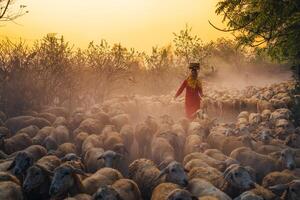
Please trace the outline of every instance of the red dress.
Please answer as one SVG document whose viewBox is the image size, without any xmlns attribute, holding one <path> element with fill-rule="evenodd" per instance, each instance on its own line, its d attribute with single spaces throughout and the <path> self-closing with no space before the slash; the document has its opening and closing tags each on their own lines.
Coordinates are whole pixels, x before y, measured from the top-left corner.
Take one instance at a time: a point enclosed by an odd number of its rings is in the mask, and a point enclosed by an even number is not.
<svg viewBox="0 0 300 200">
<path fill-rule="evenodd" d="M 190 77 L 189 77 L 185 80 L 184 80 L 177 92 L 175 96 L 176 97 L 177 97 L 182 93 L 184 89 L 186 89 L 185 100 L 185 105 L 186 117 L 191 120 L 193 120 L 195 117 L 195 113 L 200 107 L 201 96 L 203 96 L 202 90 L 202 86 L 201 81 L 197 79 L 195 80 Z"/>
</svg>

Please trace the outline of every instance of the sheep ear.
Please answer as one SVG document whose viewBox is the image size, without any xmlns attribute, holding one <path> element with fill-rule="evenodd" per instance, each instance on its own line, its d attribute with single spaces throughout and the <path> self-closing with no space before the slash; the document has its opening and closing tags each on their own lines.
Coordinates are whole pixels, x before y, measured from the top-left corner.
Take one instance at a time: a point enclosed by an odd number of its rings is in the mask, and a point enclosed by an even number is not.
<svg viewBox="0 0 300 200">
<path fill-rule="evenodd" d="M 14 160 L 7 169 L 8 170 L 10 170 L 14 168 L 16 163 L 15 164 L 15 160 Z"/>
</svg>

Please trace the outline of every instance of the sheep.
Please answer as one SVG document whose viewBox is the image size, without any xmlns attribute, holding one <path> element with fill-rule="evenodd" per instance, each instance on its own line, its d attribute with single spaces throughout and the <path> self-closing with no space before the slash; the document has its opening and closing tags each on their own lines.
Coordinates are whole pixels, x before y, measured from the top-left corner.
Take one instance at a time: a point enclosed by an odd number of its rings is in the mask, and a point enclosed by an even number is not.
<svg viewBox="0 0 300 200">
<path fill-rule="evenodd" d="M 86 138 L 82 144 L 82 148 L 81 152 L 83 156 L 84 156 L 89 149 L 94 148 L 102 148 L 104 147 L 102 139 L 102 137 L 94 134 L 93 134 L 91 135 L 90 135 Z"/>
<path fill-rule="evenodd" d="M 272 186 L 280 184 L 284 184 L 288 183 L 292 181 L 300 178 L 299 176 L 294 176 L 296 175 L 290 172 L 292 171 L 286 170 L 280 172 L 276 171 L 272 172 L 268 174 L 263 178 L 262 185 L 263 187 L 268 188 Z"/>
<path fill-rule="evenodd" d="M 6 172 L 0 172 L 0 182 L 4 182 L 9 181 L 16 183 L 17 185 L 21 185 L 21 184 L 18 178 L 11 174 L 12 173 Z"/>
<path fill-rule="evenodd" d="M 50 134 L 54 129 L 54 127 L 47 126 L 43 128 L 38 131 L 37 133 L 32 139 L 33 144 L 38 145 L 42 145 L 43 142 L 48 135 L 50 135 Z"/>
<path fill-rule="evenodd" d="M 103 160 L 98 160 L 99 157 L 104 153 L 104 149 L 100 148 L 90 148 L 85 154 L 83 160 L 87 170 L 87 172 L 92 173 L 96 172 L 99 169 L 105 166 Z"/>
<path fill-rule="evenodd" d="M 47 153 L 51 153 L 55 155 L 60 158 L 65 156 L 66 155 L 70 153 L 75 153 L 76 155 L 76 146 L 72 143 L 64 143 L 60 145 L 59 146 L 56 151 L 50 152 Z"/>
<path fill-rule="evenodd" d="M 91 195 L 95 193 L 99 187 L 106 185 L 111 185 L 117 180 L 123 178 L 121 174 L 116 170 L 109 168 L 102 168 L 92 175 L 86 178 L 82 182 L 78 174 L 86 175 L 82 170 L 75 168 L 71 165 L 66 163 L 55 169 L 54 174 L 49 191 L 51 197 L 56 197 L 71 196 L 71 197 L 81 193 L 85 193 Z"/>
<path fill-rule="evenodd" d="M 210 167 L 206 162 L 202 162 L 204 161 L 200 159 L 191 159 L 191 160 L 187 162 L 184 166 L 184 167 L 187 171 L 191 171 L 193 168 L 200 167 Z"/>
<path fill-rule="evenodd" d="M 231 200 L 231 198 L 226 194 L 214 186 L 209 182 L 203 179 L 195 178 L 189 181 L 189 185 L 187 186 L 187 190 L 191 192 L 191 194 L 201 199 L 201 197 L 208 196 L 216 197 L 217 199 L 222 200 Z"/>
<path fill-rule="evenodd" d="M 284 200 L 298 200 L 300 195 L 300 180 L 295 180 L 291 182 L 286 184 L 275 185 L 275 186 L 269 188 L 273 191 L 282 193 L 281 199 Z"/>
<path fill-rule="evenodd" d="M 173 183 L 162 183 L 155 187 L 152 194 L 151 200 L 172 200 L 178 198 L 182 199 L 183 200 L 193 200 L 198 198 L 192 196 L 188 191 L 184 190 L 181 189 L 180 186 Z"/>
<path fill-rule="evenodd" d="M 118 131 L 120 131 L 122 127 L 126 124 L 129 124 L 130 118 L 128 114 L 120 114 L 118 115 L 117 115 L 113 117 L 111 117 L 111 120 L 110 118 L 112 124 L 115 126 Z"/>
<path fill-rule="evenodd" d="M 127 150 L 130 150 L 132 145 L 134 141 L 134 128 L 130 125 L 125 125 L 121 128 L 120 133 L 120 134 L 123 140 L 125 146 Z"/>
<path fill-rule="evenodd" d="M 43 143 L 43 146 L 45 146 L 47 150 L 55 150 L 59 147 L 58 146 L 64 143 L 68 142 L 69 138 L 69 131 L 67 128 L 67 127 L 59 125 L 60 126 L 55 127 L 52 132 L 51 132 L 49 136 L 46 137 Z"/>
<path fill-rule="evenodd" d="M 149 141 L 153 141 L 152 140 L 154 133 L 152 129 L 145 123 L 141 123 L 136 126 L 134 135 L 138 145 L 139 153 L 139 157 L 148 157 L 147 153 L 151 151 L 151 146 L 149 142 Z"/>
<path fill-rule="evenodd" d="M 108 199 L 117 200 L 123 199 L 130 200 L 141 200 L 141 194 L 137 185 L 135 182 L 129 179 L 119 179 L 110 186 L 101 186 L 93 196 L 93 199 L 96 200 Z"/>
<path fill-rule="evenodd" d="M 120 144 L 124 144 L 124 142 L 120 133 L 116 132 L 112 132 L 105 134 L 101 137 L 103 137 L 103 141 L 104 149 L 109 150 L 113 150 L 116 145 Z"/>
<path fill-rule="evenodd" d="M 25 177 L 23 185 L 23 189 L 25 193 L 27 198 L 32 199 L 48 199 L 49 197 L 49 190 L 51 182 L 51 178 L 52 172 L 55 168 L 59 166 L 61 162 L 60 159 L 55 156 L 47 156 L 43 157 L 37 161 L 34 165 L 28 168 L 27 173 Z"/>
<path fill-rule="evenodd" d="M 184 169 L 180 163 L 174 161 L 169 164 L 166 168 L 161 171 L 159 171 L 153 162 L 149 160 L 145 159 L 139 159 L 131 163 L 129 167 L 129 176 L 132 180 L 136 182 L 140 189 L 143 199 L 148 200 L 150 199 L 152 191 L 162 180 L 160 179 L 165 175 L 166 175 L 165 180 L 166 182 L 170 182 L 175 183 L 182 186 L 186 186 L 188 182 L 187 176 L 184 171 Z"/>
<path fill-rule="evenodd" d="M 185 156 L 183 161 L 183 165 L 186 165 L 189 161 L 193 159 L 197 159 L 202 160 L 202 161 L 207 163 L 208 165 L 217 169 L 220 171 L 224 171 L 224 170 L 226 167 L 226 163 L 215 159 L 206 155 L 206 154 L 198 152 L 194 152 L 194 153 L 189 154 Z"/>
<path fill-rule="evenodd" d="M 127 164 L 125 163 L 124 163 L 122 159 L 124 156 L 122 154 L 109 150 L 104 152 L 96 159 L 101 160 L 105 161 L 104 162 L 104 166 L 107 167 L 113 168 L 119 170 L 123 175 L 127 176 L 128 172 L 127 166 L 123 166 Z"/>
<path fill-rule="evenodd" d="M 8 181 L 3 181 L 5 182 L 0 182 L 0 199 L 13 200 L 22 200 L 25 198 L 23 198 L 21 186 L 15 183 L 16 182 Z"/>
<path fill-rule="evenodd" d="M 199 178 L 204 179 L 211 183 L 218 188 L 222 189 L 221 188 L 224 182 L 223 174 L 219 171 L 216 169 L 212 167 L 208 166 L 209 167 L 195 167 L 190 170 L 188 174 L 189 180 L 191 180 L 195 178 Z"/>
<path fill-rule="evenodd" d="M 175 160 L 175 152 L 173 147 L 172 146 L 165 138 L 157 137 L 158 138 L 154 138 L 151 144 L 151 152 L 153 161 L 158 165 L 163 168 L 165 167 L 171 162 Z"/>
<path fill-rule="evenodd" d="M 194 152 L 200 152 L 201 150 L 201 145 L 203 142 L 202 137 L 198 135 L 192 134 L 193 135 L 189 135 L 186 139 L 184 146 L 184 155 L 187 155 Z"/>
<path fill-rule="evenodd" d="M 22 150 L 28 147 L 33 144 L 32 143 L 31 138 L 25 133 L 22 133 L 15 135 L 5 140 L 3 135 L 0 135 L 0 149 L 6 153 L 9 154 L 15 153 L 14 152 Z"/>
<path fill-rule="evenodd" d="M 13 174 L 17 176 L 23 175 L 29 167 L 33 165 L 33 163 L 39 159 L 47 154 L 47 152 L 45 148 L 39 145 L 32 145 L 24 150 L 17 153 L 13 161 L 7 170 L 12 170 Z"/>
<path fill-rule="evenodd" d="M 16 134 L 20 133 L 24 133 L 28 134 L 31 138 L 34 137 L 35 137 L 35 136 L 39 130 L 39 127 L 38 127 L 34 125 L 29 125 L 31 126 L 28 126 L 19 130 Z"/>
<path fill-rule="evenodd" d="M 77 153 L 79 154 L 81 153 L 82 145 L 85 140 L 89 135 L 89 134 L 85 132 L 81 132 L 77 134 L 74 140 L 74 145 L 75 143 Z"/>
<path fill-rule="evenodd" d="M 286 145 L 293 148 L 300 148 L 300 135 L 296 134 L 292 134 L 288 136 L 285 140 L 285 145 Z"/>
<path fill-rule="evenodd" d="M 276 159 L 272 158 L 272 157 L 257 153 L 248 148 L 244 147 L 235 150 L 231 153 L 230 157 L 239 161 L 242 165 L 247 166 L 251 166 L 257 173 L 257 179 L 260 183 L 261 182 L 264 176 L 273 171 L 274 171 L 286 168 L 293 169 L 296 167 L 295 160 L 295 152 L 290 149 L 284 149 L 281 153 L 280 157 Z"/>
<path fill-rule="evenodd" d="M 12 133 L 16 133 L 19 130 L 25 127 L 26 127 L 26 121 L 30 120 L 31 118 L 31 120 L 35 117 L 29 116 L 16 116 L 18 117 L 13 117 L 6 120 L 5 123 L 5 127 L 7 127 Z"/>
<path fill-rule="evenodd" d="M 81 132 L 86 132 L 90 134 L 100 134 L 105 124 L 99 120 L 98 119 L 90 118 L 86 118 L 88 119 L 84 119 L 80 124 L 77 131 L 79 132 L 83 131 Z"/>
<path fill-rule="evenodd" d="M 53 125 L 52 123 L 53 127 L 62 126 L 66 126 L 67 128 L 68 124 L 68 123 L 65 117 L 59 116 L 61 117 L 57 117 L 53 123 Z"/>
</svg>

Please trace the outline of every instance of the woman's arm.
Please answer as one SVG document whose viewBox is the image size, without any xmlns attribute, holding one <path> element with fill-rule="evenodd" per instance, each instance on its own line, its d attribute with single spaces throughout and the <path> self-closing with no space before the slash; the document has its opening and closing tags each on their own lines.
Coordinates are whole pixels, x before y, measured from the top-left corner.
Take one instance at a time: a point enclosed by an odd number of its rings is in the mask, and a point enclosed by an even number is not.
<svg viewBox="0 0 300 200">
<path fill-rule="evenodd" d="M 185 79 L 176 93 L 175 96 L 175 98 L 179 96 L 183 91 L 185 88 L 187 84 L 187 82 Z"/>
</svg>

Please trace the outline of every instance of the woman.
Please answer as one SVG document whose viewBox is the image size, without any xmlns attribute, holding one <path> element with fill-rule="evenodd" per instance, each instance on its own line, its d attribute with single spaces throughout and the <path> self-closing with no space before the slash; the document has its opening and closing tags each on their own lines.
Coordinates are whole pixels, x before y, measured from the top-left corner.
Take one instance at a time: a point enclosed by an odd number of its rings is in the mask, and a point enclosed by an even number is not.
<svg viewBox="0 0 300 200">
<path fill-rule="evenodd" d="M 187 79 L 183 81 L 174 98 L 176 98 L 182 93 L 185 88 L 186 90 L 185 101 L 185 105 L 186 117 L 191 120 L 195 118 L 197 109 L 200 109 L 200 104 L 201 98 L 203 95 L 202 84 L 200 80 L 198 78 L 198 71 L 200 68 L 199 63 L 190 63 L 189 70 L 190 68 L 191 72 Z"/>
</svg>

